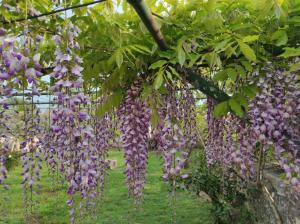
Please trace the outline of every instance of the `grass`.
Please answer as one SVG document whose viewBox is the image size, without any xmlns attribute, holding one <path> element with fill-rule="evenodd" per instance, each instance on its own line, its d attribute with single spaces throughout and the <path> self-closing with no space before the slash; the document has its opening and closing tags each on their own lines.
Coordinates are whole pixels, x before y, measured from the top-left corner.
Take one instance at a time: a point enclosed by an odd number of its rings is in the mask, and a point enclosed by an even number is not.
<svg viewBox="0 0 300 224">
<path fill-rule="evenodd" d="M 144 190 L 144 197 L 142 205 L 138 208 L 134 207 L 132 201 L 128 196 L 123 172 L 124 168 L 123 156 L 121 152 L 115 151 L 111 151 L 109 158 L 117 161 L 118 165 L 116 169 L 109 171 L 105 187 L 105 193 L 102 199 L 93 209 L 92 213 L 81 218 L 80 223 L 89 224 L 156 224 L 161 223 L 165 224 L 172 223 L 173 205 L 172 207 L 169 189 L 168 185 L 161 180 L 162 171 L 161 166 L 162 161 L 153 153 L 150 154 L 149 163 L 147 173 L 147 183 Z M 20 175 L 21 171 L 21 167 L 17 167 L 10 172 L 7 182 L 10 187 L 10 191 L 0 190 L 0 223 L 16 224 L 27 223 L 50 224 L 59 224 L 68 223 L 68 209 L 66 203 L 67 198 L 66 193 L 66 186 L 54 182 L 49 175 L 46 168 L 44 168 L 41 175 L 42 179 L 39 193 L 33 195 L 34 205 L 32 209 L 32 214 L 25 222 L 24 215 L 24 207 L 22 199 L 22 189 L 20 183 L 22 178 Z M 212 223 L 212 218 L 210 212 L 210 204 L 199 199 L 196 196 L 182 190 L 176 192 L 176 218 L 177 224 L 208 224 Z"/>
</svg>

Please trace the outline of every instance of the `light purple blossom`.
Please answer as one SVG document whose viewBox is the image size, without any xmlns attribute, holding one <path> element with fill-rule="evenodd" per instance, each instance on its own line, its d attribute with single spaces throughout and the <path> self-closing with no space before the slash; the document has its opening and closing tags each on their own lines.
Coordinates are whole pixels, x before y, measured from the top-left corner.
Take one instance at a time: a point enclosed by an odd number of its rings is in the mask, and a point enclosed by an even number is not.
<svg viewBox="0 0 300 224">
<path fill-rule="evenodd" d="M 118 111 L 118 115 L 120 123 L 120 130 L 122 134 L 122 141 L 125 153 L 125 166 L 126 164 L 125 172 L 127 184 L 130 196 L 134 197 L 136 203 L 140 202 L 145 182 L 146 168 L 147 161 L 148 157 L 148 141 L 149 137 L 150 115 L 150 110 L 145 102 L 142 101 L 139 96 L 140 92 L 140 85 L 139 81 L 135 81 L 127 92 L 122 104 Z"/>
</svg>

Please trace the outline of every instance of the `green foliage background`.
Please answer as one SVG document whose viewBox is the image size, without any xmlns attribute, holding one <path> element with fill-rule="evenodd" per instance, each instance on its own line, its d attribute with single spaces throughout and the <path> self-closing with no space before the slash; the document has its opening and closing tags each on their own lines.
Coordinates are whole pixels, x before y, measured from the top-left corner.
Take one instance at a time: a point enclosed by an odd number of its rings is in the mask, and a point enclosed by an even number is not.
<svg viewBox="0 0 300 224">
<path fill-rule="evenodd" d="M 133 9 L 126 1 L 109 0 L 88 7 L 78 8 L 68 12 L 16 23 L 12 22 L 3 24 L 9 31 L 11 35 L 20 35 L 26 25 L 33 37 L 37 34 L 43 35 L 46 40 L 40 50 L 44 61 L 44 68 L 51 67 L 54 60 L 53 53 L 55 46 L 51 39 L 56 32 L 56 27 L 62 27 L 69 20 L 76 24 L 82 31 L 78 40 L 81 47 L 79 54 L 84 58 L 84 69 L 85 91 L 101 87 L 101 93 L 112 93 L 111 101 L 97 110 L 98 115 L 120 103 L 125 89 L 137 75 L 146 74 L 145 89 L 153 89 L 148 94 L 155 92 L 164 93 L 164 83 L 169 83 L 178 88 L 182 85 L 183 75 L 177 73 L 176 65 L 183 65 L 192 69 L 213 82 L 232 96 L 230 100 L 224 102 L 216 108 L 215 113 L 217 117 L 226 114 L 229 110 L 241 117 L 247 110 L 247 103 L 255 94 L 258 90 L 249 81 L 250 74 L 255 70 L 259 70 L 270 61 L 282 68 L 293 71 L 299 71 L 300 62 L 288 64 L 290 57 L 300 56 L 299 38 L 300 34 L 300 0 L 192 0 L 188 1 L 178 0 L 155 1 L 151 0 L 146 1 L 154 13 L 154 17 L 159 24 L 167 42 L 171 50 L 161 52 Z M 2 1 L 0 9 L 2 20 L 8 22 L 20 18 L 26 18 L 26 13 L 33 7 L 42 13 L 48 12 L 58 7 L 51 0 L 15 1 Z M 59 1 L 59 7 L 64 7 L 79 4 L 79 0 Z M 2 4 L 7 3 L 18 7 L 19 11 L 7 10 Z M 81 2 L 86 3 L 91 1 L 84 0 Z M 46 90 L 49 85 L 43 86 Z"/>
</svg>

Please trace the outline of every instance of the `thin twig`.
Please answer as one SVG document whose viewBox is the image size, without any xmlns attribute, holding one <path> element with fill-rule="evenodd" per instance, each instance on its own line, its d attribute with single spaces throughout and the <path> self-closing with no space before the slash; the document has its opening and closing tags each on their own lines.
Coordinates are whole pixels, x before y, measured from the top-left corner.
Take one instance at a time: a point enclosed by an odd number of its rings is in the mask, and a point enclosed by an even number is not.
<svg viewBox="0 0 300 224">
<path fill-rule="evenodd" d="M 41 14 L 32 16 L 27 16 L 27 18 L 22 18 L 10 21 L 0 21 L 0 23 L 6 24 L 10 23 L 23 22 L 21 21 L 36 19 L 40 17 L 47 16 L 61 12 L 62 12 L 78 8 L 84 7 L 95 4 L 104 2 L 107 0 L 97 0 L 95 1 L 82 4 L 80 4 L 55 10 Z"/>
</svg>

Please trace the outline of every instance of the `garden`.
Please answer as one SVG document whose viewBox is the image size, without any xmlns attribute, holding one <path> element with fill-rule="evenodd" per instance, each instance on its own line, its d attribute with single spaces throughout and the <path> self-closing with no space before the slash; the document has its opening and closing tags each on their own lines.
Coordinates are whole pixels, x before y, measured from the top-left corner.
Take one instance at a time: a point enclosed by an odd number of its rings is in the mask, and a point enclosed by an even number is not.
<svg viewBox="0 0 300 224">
<path fill-rule="evenodd" d="M 191 224 L 298 224 L 300 220 L 300 0 L 133 0 L 0 0 L 0 223 L 17 224 L 67 223 L 90 224 L 154 223 Z"/>
</svg>

